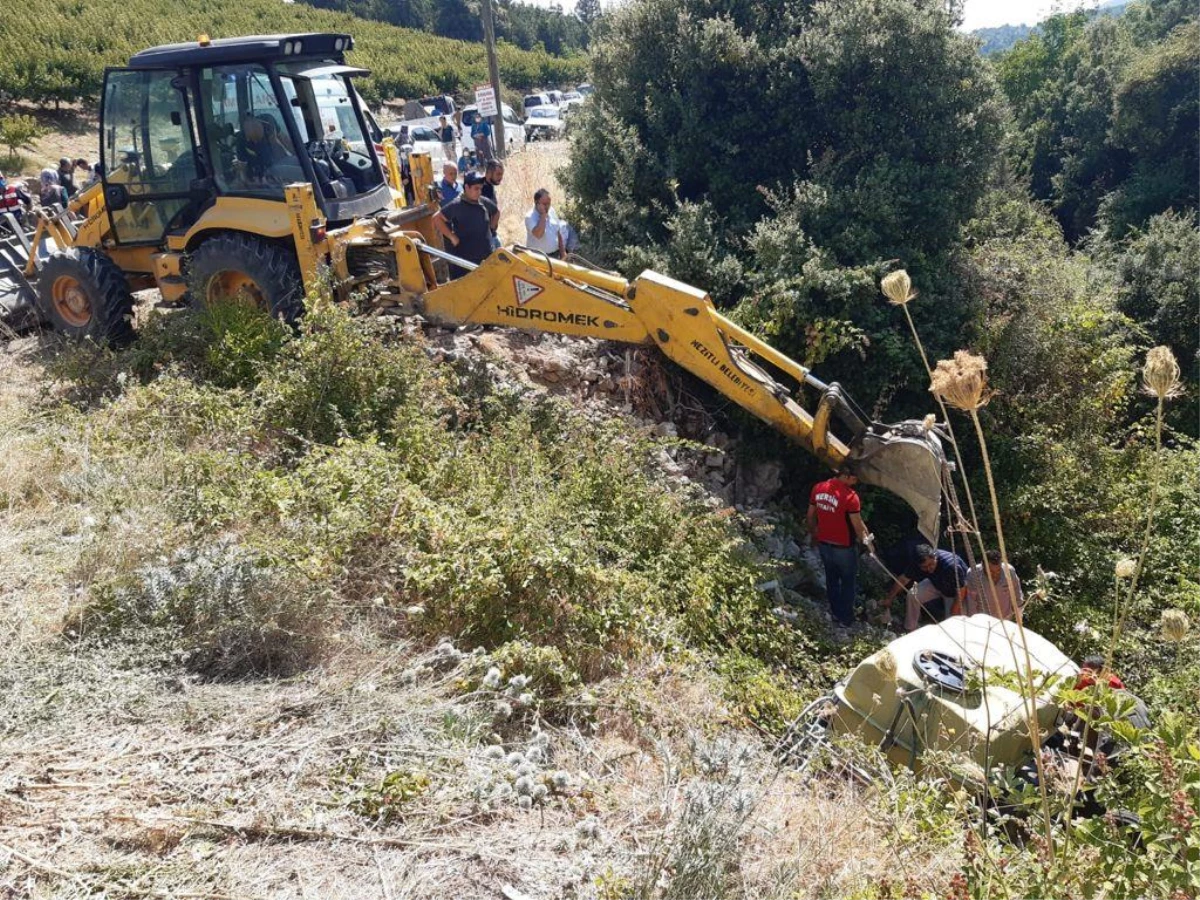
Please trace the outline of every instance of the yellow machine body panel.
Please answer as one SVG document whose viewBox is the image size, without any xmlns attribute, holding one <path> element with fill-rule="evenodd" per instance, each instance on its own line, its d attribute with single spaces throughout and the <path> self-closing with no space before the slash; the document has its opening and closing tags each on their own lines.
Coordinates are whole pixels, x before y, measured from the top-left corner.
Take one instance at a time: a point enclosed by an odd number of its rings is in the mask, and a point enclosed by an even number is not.
<svg viewBox="0 0 1200 900">
<path fill-rule="evenodd" d="M 288 205 L 275 200 L 232 196 L 219 196 L 185 232 L 168 235 L 166 241 L 169 250 L 183 251 L 200 239 L 204 232 L 221 230 L 238 231 L 277 239 L 290 237 L 293 231 L 292 218 Z"/>
</svg>

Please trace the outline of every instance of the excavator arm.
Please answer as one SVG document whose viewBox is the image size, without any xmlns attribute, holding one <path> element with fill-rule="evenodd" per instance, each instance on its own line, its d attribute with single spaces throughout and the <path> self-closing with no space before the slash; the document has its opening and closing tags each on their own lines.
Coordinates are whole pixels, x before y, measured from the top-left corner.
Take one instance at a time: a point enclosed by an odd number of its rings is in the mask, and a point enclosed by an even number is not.
<svg viewBox="0 0 1200 900">
<path fill-rule="evenodd" d="M 518 245 L 494 252 L 478 266 L 452 256 L 410 232 L 398 232 L 392 239 L 399 267 L 392 301 L 405 310 L 442 325 L 490 324 L 658 347 L 665 355 L 762 420 L 776 428 L 837 471 L 850 465 L 863 482 L 883 487 L 904 499 L 917 512 L 919 530 L 936 543 L 946 462 L 939 438 L 917 421 L 888 426 L 869 421 L 836 384 L 824 384 L 805 367 L 781 353 L 718 312 L 705 292 L 650 270 L 630 281 L 612 273 L 556 260 Z M 771 370 L 815 390 L 818 400 L 811 414 Z M 439 257 L 469 271 L 464 277 L 438 284 L 431 262 Z"/>
</svg>

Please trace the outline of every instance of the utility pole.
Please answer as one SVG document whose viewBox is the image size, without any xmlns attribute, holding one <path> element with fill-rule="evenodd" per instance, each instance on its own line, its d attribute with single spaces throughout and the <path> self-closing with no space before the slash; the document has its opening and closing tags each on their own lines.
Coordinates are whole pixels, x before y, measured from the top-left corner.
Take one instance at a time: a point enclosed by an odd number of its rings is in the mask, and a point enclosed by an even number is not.
<svg viewBox="0 0 1200 900">
<path fill-rule="evenodd" d="M 483 0 L 482 7 L 483 25 L 488 64 L 489 80 L 494 93 L 496 105 L 496 113 L 493 119 L 493 141 L 497 158 L 504 159 L 506 155 L 506 138 L 504 125 L 501 89 L 495 43 L 495 31 L 492 0 Z"/>
</svg>

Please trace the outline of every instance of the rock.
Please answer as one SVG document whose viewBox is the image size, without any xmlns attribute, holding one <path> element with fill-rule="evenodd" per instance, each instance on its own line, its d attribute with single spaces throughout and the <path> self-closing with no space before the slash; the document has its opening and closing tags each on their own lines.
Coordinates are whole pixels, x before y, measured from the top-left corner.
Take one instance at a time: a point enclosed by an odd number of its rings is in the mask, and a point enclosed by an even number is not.
<svg viewBox="0 0 1200 900">
<path fill-rule="evenodd" d="M 662 437 L 677 437 L 678 433 L 677 426 L 672 422 L 662 422 L 654 426 L 653 432 L 655 436 Z"/>
<path fill-rule="evenodd" d="M 757 504 L 764 502 L 772 497 L 782 486 L 782 464 L 772 461 L 757 463 L 750 471 L 747 488 L 748 500 Z"/>
<path fill-rule="evenodd" d="M 705 467 L 712 469 L 720 469 L 724 467 L 725 463 L 725 458 L 724 454 L 711 454 L 705 457 Z"/>
</svg>

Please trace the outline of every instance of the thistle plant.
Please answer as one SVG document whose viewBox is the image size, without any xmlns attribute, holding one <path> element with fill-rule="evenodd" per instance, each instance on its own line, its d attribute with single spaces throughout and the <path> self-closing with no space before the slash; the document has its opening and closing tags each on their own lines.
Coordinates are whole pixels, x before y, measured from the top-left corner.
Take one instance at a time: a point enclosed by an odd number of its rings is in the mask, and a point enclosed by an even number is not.
<svg viewBox="0 0 1200 900">
<path fill-rule="evenodd" d="M 881 280 L 881 290 L 891 304 L 899 307 L 903 311 L 926 372 L 932 381 L 933 371 L 907 305 L 919 295 L 912 288 L 911 279 L 906 270 L 901 269 L 890 273 Z M 935 399 L 939 406 L 959 471 L 965 473 L 965 469 L 955 434 L 945 403 L 940 395 L 935 393 Z M 969 527 L 975 532 L 981 557 L 986 553 L 978 527 L 978 518 L 970 486 L 964 474 L 963 485 L 967 500 L 970 517 Z M 934 424 L 931 414 L 926 416 L 923 425 L 926 431 L 931 430 Z"/>
<path fill-rule="evenodd" d="M 1120 606 L 1115 617 L 1112 640 L 1106 655 L 1106 665 L 1111 666 L 1117 643 L 1123 630 L 1144 566 L 1149 547 L 1161 484 L 1162 437 L 1165 401 L 1181 396 L 1180 368 L 1171 349 L 1166 346 L 1157 346 L 1148 351 L 1142 371 L 1143 380 L 1142 392 L 1156 400 L 1155 419 L 1155 446 L 1152 461 L 1151 484 L 1142 543 L 1123 603 L 1118 599 Z"/>
<path fill-rule="evenodd" d="M 939 361 L 931 376 L 931 391 L 938 397 L 969 415 L 974 426 L 982 457 L 992 508 L 997 540 L 1003 567 L 1007 570 L 1009 562 L 989 452 L 978 412 L 991 398 L 986 379 L 987 361 L 982 357 L 959 350 L 952 359 Z M 1038 689 L 1034 681 L 1033 663 L 1026 636 L 1020 604 L 1014 604 L 1013 609 L 1025 662 L 1023 676 L 1026 723 L 1034 753 L 1047 847 L 1051 847 L 1053 830 L 1045 771 L 1040 750 L 1041 744 L 1040 731 L 1036 714 L 1036 700 Z"/>
<path fill-rule="evenodd" d="M 1176 609 L 1163 610 L 1160 621 L 1161 632 L 1164 639 L 1172 643 L 1181 643 L 1185 638 L 1190 628 L 1190 624 L 1186 614 L 1182 610 Z"/>
</svg>

